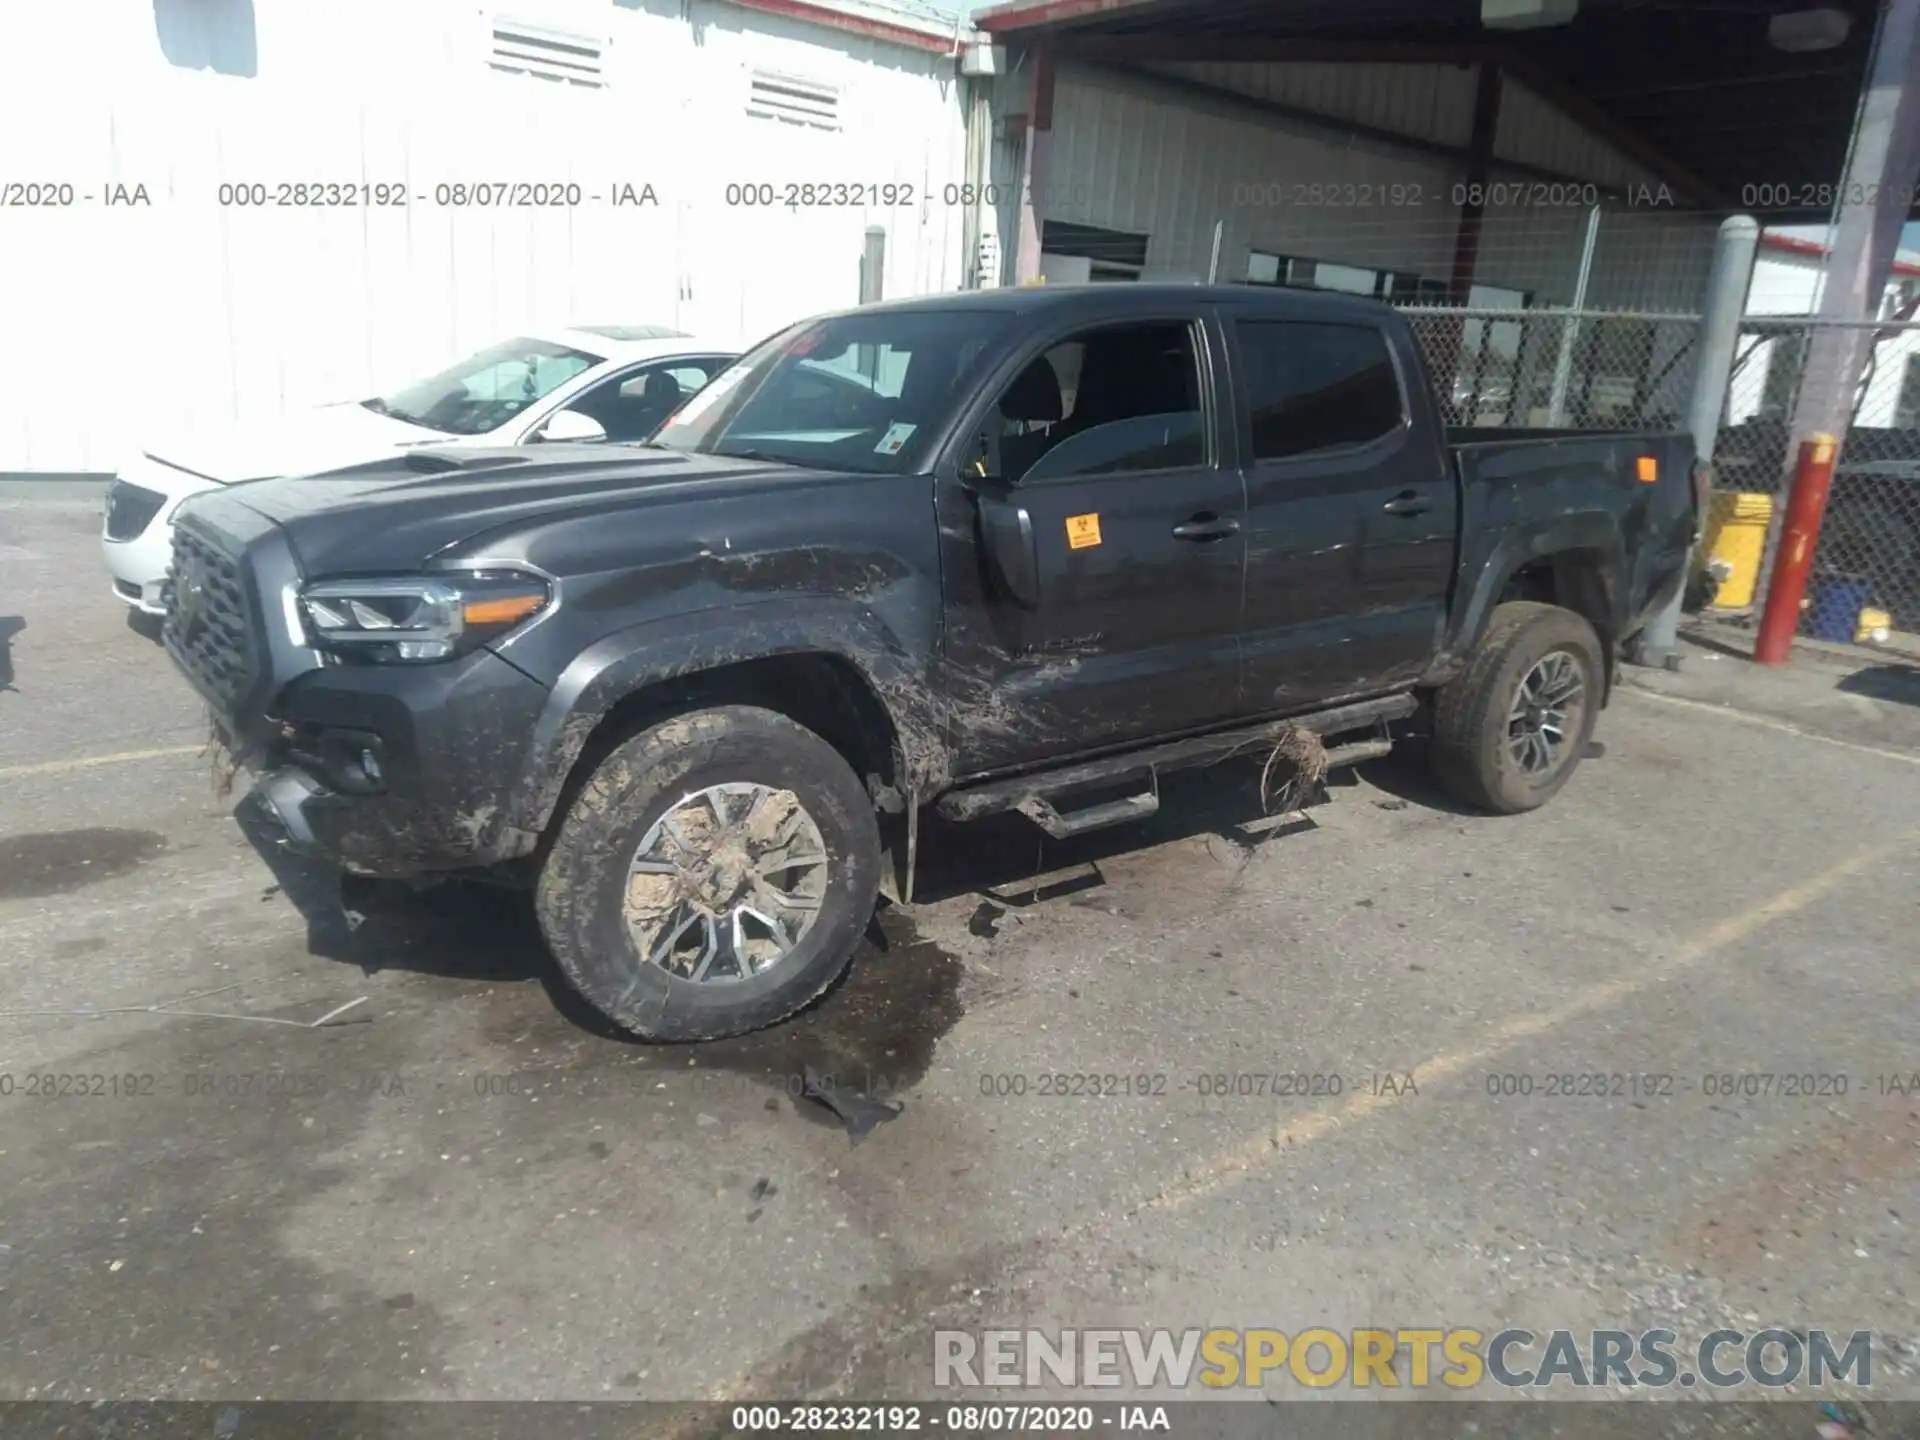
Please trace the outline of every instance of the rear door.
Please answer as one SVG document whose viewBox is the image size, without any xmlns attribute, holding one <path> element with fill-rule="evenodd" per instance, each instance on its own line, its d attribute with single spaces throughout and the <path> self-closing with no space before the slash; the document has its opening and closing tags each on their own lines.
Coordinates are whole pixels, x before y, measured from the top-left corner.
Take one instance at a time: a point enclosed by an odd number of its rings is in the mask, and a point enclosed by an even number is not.
<svg viewBox="0 0 1920 1440">
<path fill-rule="evenodd" d="M 1203 726 L 1233 717 L 1239 709 L 1238 644 L 1244 552 L 1242 486 L 1219 417 L 1215 380 L 1221 368 L 1220 331 L 1193 309 L 1063 330 L 1030 345 L 964 430 L 962 475 L 942 479 L 938 491 L 947 628 L 945 652 L 954 741 L 963 773 L 976 774 Z M 1031 557 L 1029 594 L 1016 594 L 1001 561 L 1018 552 Z"/>
<path fill-rule="evenodd" d="M 1244 635 L 1244 678 L 1249 706 L 1256 711 L 1293 709 L 1346 694 L 1392 687 L 1416 676 L 1434 656 L 1441 631 L 1453 560 L 1456 501 L 1443 450 L 1413 420 L 1416 374 L 1403 373 L 1384 328 L 1362 319 L 1294 319 L 1247 311 L 1231 320 L 1236 387 L 1244 397 L 1241 441 L 1248 501 L 1248 571 Z"/>
</svg>

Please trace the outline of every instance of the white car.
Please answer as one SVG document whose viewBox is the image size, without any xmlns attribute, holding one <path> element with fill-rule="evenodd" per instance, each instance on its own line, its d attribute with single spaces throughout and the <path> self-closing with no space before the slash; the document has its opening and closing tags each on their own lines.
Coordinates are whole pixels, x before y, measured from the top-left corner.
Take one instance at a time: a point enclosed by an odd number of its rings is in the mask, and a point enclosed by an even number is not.
<svg viewBox="0 0 1920 1440">
<path fill-rule="evenodd" d="M 739 345 L 714 344 L 657 326 L 582 326 L 507 339 L 417 383 L 365 400 L 333 403 L 265 423 L 231 427 L 148 450 L 118 472 L 107 493 L 102 544 L 115 595 L 144 613 L 162 614 L 161 585 L 171 559 L 172 515 L 187 496 L 223 485 L 290 474 L 316 473 L 381 459 L 397 449 L 421 445 L 503 446 L 551 440 L 644 440 L 672 410 L 738 357 Z"/>
</svg>

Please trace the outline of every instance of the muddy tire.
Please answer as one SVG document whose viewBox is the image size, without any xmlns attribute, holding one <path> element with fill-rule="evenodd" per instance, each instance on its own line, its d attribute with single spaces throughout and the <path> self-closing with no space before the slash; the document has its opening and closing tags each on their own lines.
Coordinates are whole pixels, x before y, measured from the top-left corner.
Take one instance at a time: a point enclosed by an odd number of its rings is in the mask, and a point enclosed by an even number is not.
<svg viewBox="0 0 1920 1440">
<path fill-rule="evenodd" d="M 872 803 L 845 760 L 815 733 L 770 710 L 729 706 L 682 715 L 637 734 L 609 753 L 574 799 L 541 870 L 535 897 L 540 924 L 561 970 L 585 998 L 616 1024 L 649 1041 L 690 1041 L 738 1035 L 778 1022 L 814 1000 L 843 972 L 873 912 L 882 865 Z"/>
<path fill-rule="evenodd" d="M 1540 807 L 1566 784 L 1590 743 L 1604 687 L 1603 648 L 1588 622 L 1571 611 L 1535 602 L 1514 602 L 1498 606 L 1463 672 L 1435 694 L 1431 755 L 1435 774 L 1448 791 L 1468 804 L 1494 813 L 1515 814 Z"/>
</svg>

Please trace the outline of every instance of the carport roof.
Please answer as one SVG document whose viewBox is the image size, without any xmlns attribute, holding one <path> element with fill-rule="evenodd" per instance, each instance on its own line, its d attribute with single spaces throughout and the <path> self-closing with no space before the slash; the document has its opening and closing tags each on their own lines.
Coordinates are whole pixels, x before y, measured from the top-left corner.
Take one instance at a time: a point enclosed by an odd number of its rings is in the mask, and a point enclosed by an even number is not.
<svg viewBox="0 0 1920 1440">
<path fill-rule="evenodd" d="M 957 10 L 931 0 L 730 0 L 742 8 L 780 15 L 877 40 L 939 54 L 951 54 L 967 27 Z"/>
<path fill-rule="evenodd" d="M 1001 41 L 1051 40 L 1058 54 L 1126 66 L 1178 61 L 1495 63 L 1704 206 L 1748 209 L 1770 223 L 1826 219 L 1843 169 L 1876 17 L 1874 0 L 1817 0 L 1821 7 L 1845 11 L 1852 21 L 1846 40 L 1825 51 L 1789 53 L 1771 47 L 1767 23 L 1776 14 L 1811 8 L 1816 0 L 1583 0 L 1568 24 L 1527 30 L 1492 30 L 1480 23 L 1480 0 L 1011 0 L 975 14 L 974 24 Z"/>
</svg>

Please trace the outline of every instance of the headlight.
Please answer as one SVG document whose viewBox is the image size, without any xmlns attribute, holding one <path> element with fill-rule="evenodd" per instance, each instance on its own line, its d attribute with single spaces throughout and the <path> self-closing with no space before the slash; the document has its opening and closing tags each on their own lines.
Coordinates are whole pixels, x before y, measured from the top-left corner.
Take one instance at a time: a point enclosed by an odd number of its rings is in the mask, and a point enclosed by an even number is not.
<svg viewBox="0 0 1920 1440">
<path fill-rule="evenodd" d="M 549 606 L 552 594 L 544 579 L 519 571 L 450 573 L 443 576 L 320 581 L 303 588 L 297 600 L 309 643 L 347 659 L 376 662 L 420 662 L 440 660 L 465 653 L 516 628 Z"/>
</svg>

